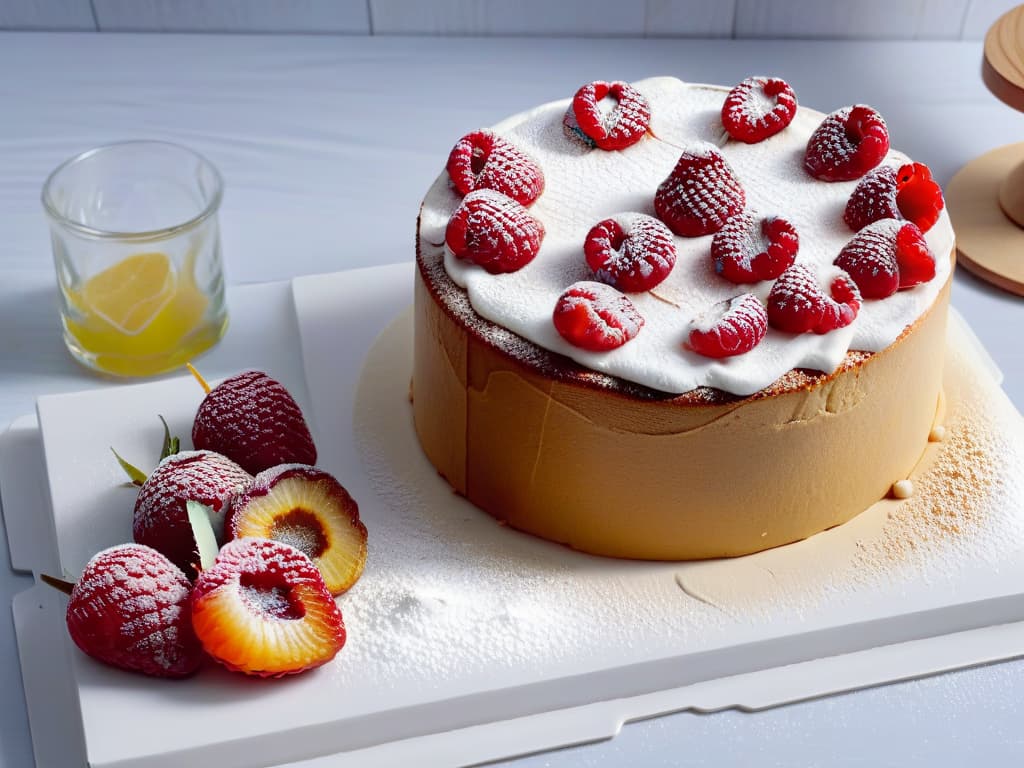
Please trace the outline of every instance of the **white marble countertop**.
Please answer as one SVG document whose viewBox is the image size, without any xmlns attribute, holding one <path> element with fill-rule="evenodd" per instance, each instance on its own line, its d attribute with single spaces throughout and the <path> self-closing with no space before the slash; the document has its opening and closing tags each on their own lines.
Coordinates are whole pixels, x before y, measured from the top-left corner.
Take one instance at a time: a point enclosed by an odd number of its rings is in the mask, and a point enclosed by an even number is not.
<svg viewBox="0 0 1024 768">
<path fill-rule="evenodd" d="M 225 175 L 227 190 L 221 216 L 228 282 L 234 286 L 411 259 L 415 216 L 420 199 L 458 136 L 534 104 L 568 96 L 584 81 L 670 74 L 692 81 L 731 84 L 751 74 L 777 74 L 791 82 L 801 102 L 825 111 L 858 101 L 871 103 L 887 117 L 894 146 L 929 164 L 944 184 L 965 161 L 994 147 L 1024 139 L 1024 118 L 992 97 L 980 82 L 980 42 L 898 42 L 513 39 L 0 33 L 0 271 L 0 427 L 32 409 L 37 395 L 109 384 L 73 364 L 60 342 L 49 240 L 38 199 L 42 180 L 61 160 L 93 145 L 128 138 L 161 138 L 190 145 L 209 157 Z M 1016 661 L 757 713 L 680 714 L 629 725 L 613 741 L 517 760 L 517 767 L 641 764 L 646 766 L 817 765 L 842 766 L 1017 764 L 1024 749 L 1019 723 L 1024 715 L 1024 662 Z M 1024 348 L 1019 339 L 1023 302 L 959 272 L 952 299 L 1005 373 L 1005 388 L 1018 407 L 1024 409 Z M 0 768 L 31 765 L 31 749 L 10 613 L 0 610 Z M 259 327 L 235 325 L 222 348 L 206 359 L 214 376 L 234 370 L 248 345 L 259 343 Z M 5 605 L 30 582 L 12 572 L 0 556 L 0 603 Z"/>
</svg>

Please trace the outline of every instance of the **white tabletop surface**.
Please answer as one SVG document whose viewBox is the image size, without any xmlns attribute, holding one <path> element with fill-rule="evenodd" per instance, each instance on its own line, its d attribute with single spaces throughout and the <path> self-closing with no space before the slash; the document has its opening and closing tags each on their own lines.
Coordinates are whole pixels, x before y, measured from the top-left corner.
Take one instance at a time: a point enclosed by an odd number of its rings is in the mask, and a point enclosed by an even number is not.
<svg viewBox="0 0 1024 768">
<path fill-rule="evenodd" d="M 0 33 L 0 428 L 31 409 L 37 395 L 109 384 L 72 364 L 60 342 L 48 235 L 38 201 L 41 182 L 58 162 L 90 146 L 127 138 L 158 138 L 189 144 L 219 166 L 228 186 L 221 217 L 228 281 L 234 286 L 412 259 L 416 206 L 459 136 L 531 105 L 568 96 L 584 81 L 670 74 L 692 81 L 731 84 L 751 74 L 779 74 L 792 84 L 801 102 L 825 111 L 856 102 L 870 102 L 887 118 L 894 146 L 929 164 L 942 184 L 967 160 L 992 148 L 1024 139 L 1024 118 L 992 97 L 980 81 L 981 43 L 906 42 L 488 39 Z M 1024 660 L 757 713 L 679 714 L 628 725 L 615 740 L 517 760 L 516 767 L 614 765 L 675 766 L 900 766 L 1019 765 L 1024 751 Z M 988 287 L 960 270 L 952 298 L 1006 375 L 1004 387 L 1019 409 L 1024 407 L 1024 345 L 1020 343 L 1022 300 Z M 31 749 L 10 612 L 0 608 L 0 768 L 31 766 Z M 212 376 L 229 373 L 258 334 L 255 327 L 234 327 L 221 350 L 206 359 Z M 11 572 L 5 554 L 0 557 L 0 607 L 30 583 Z"/>
</svg>

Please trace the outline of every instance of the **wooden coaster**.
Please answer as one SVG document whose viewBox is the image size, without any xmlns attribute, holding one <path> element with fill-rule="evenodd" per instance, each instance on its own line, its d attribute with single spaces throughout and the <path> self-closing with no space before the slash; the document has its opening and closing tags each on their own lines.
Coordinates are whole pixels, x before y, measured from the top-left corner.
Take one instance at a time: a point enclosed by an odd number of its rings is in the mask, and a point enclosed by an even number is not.
<svg viewBox="0 0 1024 768">
<path fill-rule="evenodd" d="M 956 235 L 959 264 L 983 279 L 1005 290 L 1024 296 L 1024 230 L 1005 214 L 1000 203 L 1000 190 L 1008 174 L 1018 169 L 1024 162 L 1024 143 L 1018 143 L 993 150 L 973 160 L 961 168 L 946 187 L 945 197 L 953 227 Z"/>
</svg>

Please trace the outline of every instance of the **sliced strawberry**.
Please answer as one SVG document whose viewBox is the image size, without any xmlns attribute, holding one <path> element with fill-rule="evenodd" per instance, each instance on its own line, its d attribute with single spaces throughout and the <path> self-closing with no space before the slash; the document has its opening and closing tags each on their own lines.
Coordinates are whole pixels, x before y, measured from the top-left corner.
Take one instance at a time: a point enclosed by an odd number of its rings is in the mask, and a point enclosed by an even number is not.
<svg viewBox="0 0 1024 768">
<path fill-rule="evenodd" d="M 912 222 L 923 232 L 927 232 L 937 221 L 944 206 L 944 202 L 941 189 L 931 176 L 930 169 L 922 163 L 903 164 L 896 174 L 896 202 L 903 217 Z"/>
<path fill-rule="evenodd" d="M 794 226 L 787 220 L 778 216 L 756 217 L 749 213 L 741 213 L 731 218 L 720 231 L 713 236 L 711 247 L 711 255 L 715 272 L 733 283 L 742 284 L 777 278 L 794 260 L 799 247 L 799 239 Z"/>
<path fill-rule="evenodd" d="M 688 338 L 687 347 L 704 356 L 714 358 L 721 358 L 743 354 L 753 349 L 764 337 L 767 331 L 768 319 L 765 307 L 754 294 L 748 293 L 715 304 L 695 319 Z"/>
<path fill-rule="evenodd" d="M 202 661 L 202 651 L 191 624 L 191 585 L 185 574 L 164 556 L 152 548 L 136 544 L 124 544 L 98 553 L 89 561 L 71 593 L 66 616 L 68 631 L 75 644 L 88 655 L 112 666 L 153 676 L 174 678 L 188 676 L 198 669 Z"/>
<path fill-rule="evenodd" d="M 883 219 L 901 218 L 897 202 L 897 175 L 895 169 L 890 166 L 882 166 L 870 172 L 862 178 L 848 200 L 844 212 L 844 222 L 855 232 L 876 221 Z"/>
<path fill-rule="evenodd" d="M 636 336 L 643 325 L 644 320 L 628 297 L 604 283 L 581 281 L 570 286 L 558 299 L 553 314 L 554 325 L 563 338 L 575 346 L 592 351 L 606 351 L 618 348 Z"/>
<path fill-rule="evenodd" d="M 847 326 L 856 318 L 861 305 L 861 297 L 855 284 L 847 273 L 836 267 L 818 276 L 802 264 L 793 264 L 775 282 L 768 297 L 767 314 L 770 325 L 785 332 L 796 333 L 812 332 L 822 334 Z"/>
<path fill-rule="evenodd" d="M 730 91 L 723 104 L 721 115 L 723 126 L 733 139 L 747 143 L 757 143 L 781 131 L 790 124 L 797 111 L 797 101 L 794 91 L 784 80 L 776 78 L 752 77 L 744 80 Z"/>
<path fill-rule="evenodd" d="M 586 261 L 599 280 L 626 292 L 640 292 L 649 290 L 661 283 L 674 267 L 676 256 L 676 251 L 671 231 L 659 220 L 643 214 L 626 214 L 615 218 L 609 218 L 597 224 L 589 231 L 584 246 Z"/>
<path fill-rule="evenodd" d="M 735 173 L 719 150 L 711 144 L 702 143 L 684 151 L 670 175 L 659 185 L 654 202 L 656 214 L 676 234 L 687 237 L 694 237 L 712 234 L 722 228 L 728 219 L 742 211 L 745 204 L 745 193 Z"/>
<path fill-rule="evenodd" d="M 583 86 L 576 92 L 569 110 L 572 114 L 572 119 L 567 114 L 564 123 L 568 128 L 577 130 L 598 148 L 605 150 L 621 150 L 638 142 L 645 134 L 650 124 L 651 114 L 647 100 L 639 91 L 627 83 L 618 81 L 612 82 L 596 81 Z M 607 98 L 615 101 L 611 109 L 603 109 L 601 102 Z"/>
<path fill-rule="evenodd" d="M 526 265 L 537 255 L 545 233 L 542 223 L 517 202 L 501 193 L 487 189 L 481 189 L 467 195 L 449 221 L 446 230 L 446 244 L 455 257 L 477 264 L 492 274 L 514 272 Z"/>
<path fill-rule="evenodd" d="M 330 661 L 345 644 L 346 634 L 342 616 L 318 569 L 308 557 L 299 550 L 285 543 L 256 538 L 243 538 L 228 542 L 221 550 L 212 566 L 201 573 L 194 586 L 192 616 L 194 629 L 205 651 L 228 669 L 262 677 L 275 677 L 302 672 Z"/>
<path fill-rule="evenodd" d="M 509 141 L 487 130 L 479 130 L 466 135 L 453 148 L 448 159 L 447 170 L 455 188 L 462 196 L 481 189 L 490 189 L 508 196 L 525 206 L 532 204 L 544 190 L 544 175 L 538 164 Z"/>
<path fill-rule="evenodd" d="M 889 218 L 873 222 L 859 231 L 843 248 L 833 263 L 848 273 L 857 285 L 864 298 L 881 299 L 891 295 L 901 288 L 906 288 L 930 280 L 935 275 L 935 261 L 920 230 L 911 222 Z"/>
<path fill-rule="evenodd" d="M 360 519 L 358 505 L 343 486 L 331 474 L 307 465 L 281 465 L 260 473 L 251 485 L 232 502 L 230 515 L 226 523 L 226 530 L 230 538 L 256 537 L 276 540 L 292 545 L 308 556 L 319 569 L 329 590 L 336 595 L 345 592 L 357 581 L 363 570 L 367 553 L 367 529 Z"/>
<path fill-rule="evenodd" d="M 838 110 L 827 116 L 810 137 L 806 146 L 804 167 L 811 176 L 823 181 L 847 181 L 859 178 L 875 167 L 882 161 L 889 149 L 889 138 L 885 121 L 879 113 L 869 106 L 857 105 Z"/>
</svg>

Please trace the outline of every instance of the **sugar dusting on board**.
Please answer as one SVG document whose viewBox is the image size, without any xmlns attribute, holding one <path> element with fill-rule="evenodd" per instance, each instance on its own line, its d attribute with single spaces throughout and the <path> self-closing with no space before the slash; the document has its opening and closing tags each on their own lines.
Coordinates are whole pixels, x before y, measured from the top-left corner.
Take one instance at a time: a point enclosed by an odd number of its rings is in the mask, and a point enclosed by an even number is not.
<svg viewBox="0 0 1024 768">
<path fill-rule="evenodd" d="M 952 405 L 944 441 L 930 444 L 930 450 L 956 454 L 970 463 L 999 451 L 999 481 L 986 484 L 984 475 L 962 474 L 963 488 L 956 491 L 956 463 L 943 458 L 915 478 L 915 496 L 904 502 L 887 500 L 849 523 L 801 543 L 737 559 L 690 563 L 652 563 L 591 557 L 504 527 L 451 491 L 422 454 L 415 438 L 407 403 L 412 321 L 407 313 L 382 334 L 367 357 L 354 409 L 357 447 L 366 472 L 387 511 L 387 523 L 373 526 L 366 574 L 342 603 L 351 638 L 345 664 L 355 666 L 383 659 L 390 676 L 382 685 L 412 682 L 426 687 L 435 679 L 466 679 L 482 673 L 497 682 L 522 682 L 616 658 L 618 662 L 738 643 L 765 630 L 794 632 L 814 621 L 848 621 L 849 615 L 872 615 L 924 585 L 957 584 L 964 568 L 980 562 L 1008 565 L 1021 556 L 1024 524 L 1005 494 L 1024 489 L 1024 430 L 1010 426 L 1009 415 L 1019 416 L 973 357 L 973 352 L 951 352 L 952 366 L 965 372 L 946 384 Z M 975 505 L 965 507 L 955 524 L 933 529 L 916 505 L 952 489 L 953 500 L 940 505 L 951 512 L 973 482 L 980 482 Z M 900 544 L 920 536 L 921 525 L 932 532 L 930 545 L 904 548 Z M 950 349 L 966 347 L 968 342 L 957 336 Z"/>
</svg>

